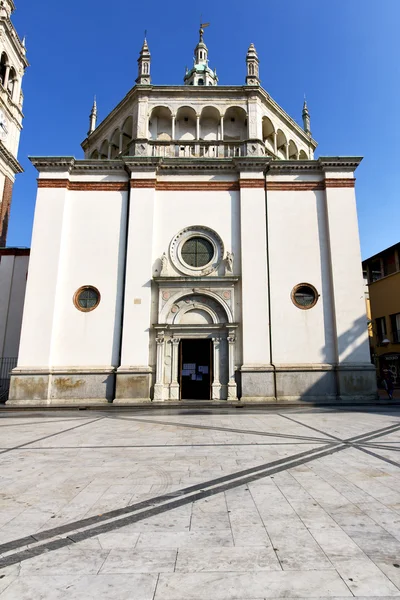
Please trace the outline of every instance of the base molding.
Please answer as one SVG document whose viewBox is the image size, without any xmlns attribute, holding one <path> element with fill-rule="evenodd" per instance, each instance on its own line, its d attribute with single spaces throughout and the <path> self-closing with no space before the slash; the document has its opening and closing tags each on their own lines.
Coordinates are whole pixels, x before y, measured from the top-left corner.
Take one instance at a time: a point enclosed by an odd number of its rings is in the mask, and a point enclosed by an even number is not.
<svg viewBox="0 0 400 600">
<path fill-rule="evenodd" d="M 207 402 L 217 405 L 229 402 L 241 401 L 245 404 L 275 403 L 346 404 L 365 402 L 376 402 L 378 398 L 375 367 L 371 364 L 346 363 L 338 365 L 313 364 L 309 365 L 243 365 L 237 372 L 237 388 L 241 395 L 237 399 L 236 384 L 218 387 L 213 390 L 213 400 Z M 121 367 L 115 371 L 112 367 L 84 368 L 65 368 L 49 369 L 16 367 L 11 376 L 9 399 L 6 406 L 44 407 L 49 406 L 80 406 L 102 404 L 128 405 L 141 404 L 155 405 L 185 403 L 178 398 L 178 386 L 169 391 L 169 398 L 158 398 L 154 384 L 154 371 L 150 366 L 139 367 Z"/>
</svg>

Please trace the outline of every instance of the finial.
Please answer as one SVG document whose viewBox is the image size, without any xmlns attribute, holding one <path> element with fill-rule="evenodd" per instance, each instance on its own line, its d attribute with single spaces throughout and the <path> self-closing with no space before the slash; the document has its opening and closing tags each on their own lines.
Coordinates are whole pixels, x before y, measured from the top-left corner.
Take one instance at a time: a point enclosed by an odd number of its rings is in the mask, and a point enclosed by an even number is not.
<svg viewBox="0 0 400 600">
<path fill-rule="evenodd" d="M 304 95 L 304 99 L 302 115 L 303 121 L 303 127 L 306 133 L 310 134 L 311 136 L 310 121 L 310 114 L 308 108 L 305 93 Z"/>
<path fill-rule="evenodd" d="M 90 124 L 89 127 L 88 136 L 91 135 L 96 128 L 97 118 L 97 107 L 96 96 L 95 94 L 94 99 L 94 100 L 89 119 Z"/>
</svg>

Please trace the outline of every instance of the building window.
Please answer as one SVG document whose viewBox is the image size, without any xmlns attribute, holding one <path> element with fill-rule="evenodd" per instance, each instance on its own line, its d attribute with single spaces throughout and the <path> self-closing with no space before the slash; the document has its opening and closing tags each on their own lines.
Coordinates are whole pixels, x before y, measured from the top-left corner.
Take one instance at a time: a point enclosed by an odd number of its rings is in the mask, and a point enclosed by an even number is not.
<svg viewBox="0 0 400 600">
<path fill-rule="evenodd" d="M 224 254 L 224 246 L 221 238 L 216 232 L 205 226 L 190 226 L 180 231 L 171 241 L 169 252 L 171 262 L 176 269 L 181 273 L 185 275 L 197 277 L 207 276 L 218 268 L 222 262 Z"/>
<path fill-rule="evenodd" d="M 192 237 L 184 243 L 181 253 L 182 258 L 186 264 L 192 267 L 202 267 L 210 263 L 214 255 L 214 249 L 211 243 L 206 238 L 200 237 Z"/>
<path fill-rule="evenodd" d="M 378 279 L 382 278 L 382 269 L 381 262 L 380 258 L 378 258 L 371 261 L 370 268 L 371 282 L 377 281 Z"/>
<path fill-rule="evenodd" d="M 77 290 L 74 296 L 73 301 L 77 309 L 83 312 L 89 312 L 95 309 L 99 305 L 100 301 L 100 293 L 95 287 L 91 286 L 83 286 Z"/>
<path fill-rule="evenodd" d="M 376 318 L 376 328 L 378 339 L 378 340 L 381 344 L 382 342 L 387 336 L 386 321 L 386 317 Z"/>
<path fill-rule="evenodd" d="M 204 85 L 204 81 L 201 77 L 198 81 L 198 85 L 200 86 Z"/>
<path fill-rule="evenodd" d="M 398 313 L 390 316 L 393 336 L 393 343 L 400 343 L 400 313 Z"/>
<path fill-rule="evenodd" d="M 293 302 L 298 308 L 303 309 L 309 309 L 313 307 L 317 302 L 319 296 L 315 287 L 310 284 L 304 283 L 299 284 L 293 288 L 291 296 Z"/>
</svg>

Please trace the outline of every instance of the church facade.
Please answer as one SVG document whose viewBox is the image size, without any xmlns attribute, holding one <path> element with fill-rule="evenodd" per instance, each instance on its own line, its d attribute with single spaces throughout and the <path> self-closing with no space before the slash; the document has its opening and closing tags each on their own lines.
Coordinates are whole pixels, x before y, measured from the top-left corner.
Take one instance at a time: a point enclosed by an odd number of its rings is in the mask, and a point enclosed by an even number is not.
<svg viewBox="0 0 400 600">
<path fill-rule="evenodd" d="M 192 70 L 187 69 L 182 86 L 158 86 L 151 83 L 151 58 L 146 40 L 139 55 L 137 84 L 98 126 L 96 102 L 91 112 L 89 133 L 82 145 L 86 158 L 60 157 L 31 158 L 40 173 L 18 366 L 12 376 L 9 404 L 177 402 L 181 400 L 238 401 L 314 401 L 355 400 L 375 397 L 375 374 L 369 355 L 355 197 L 355 173 L 361 157 L 314 157 L 316 145 L 310 130 L 310 115 L 304 102 L 302 128 L 260 86 L 258 57 L 253 44 L 248 49 L 246 84 L 239 86 L 218 86 L 217 72 L 210 68 L 202 27 Z"/>
</svg>

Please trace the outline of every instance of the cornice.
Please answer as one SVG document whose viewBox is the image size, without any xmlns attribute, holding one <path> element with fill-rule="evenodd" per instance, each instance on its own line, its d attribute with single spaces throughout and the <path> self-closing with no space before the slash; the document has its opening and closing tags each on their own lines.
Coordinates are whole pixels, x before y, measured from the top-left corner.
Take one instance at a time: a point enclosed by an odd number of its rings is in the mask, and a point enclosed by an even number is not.
<svg viewBox="0 0 400 600">
<path fill-rule="evenodd" d="M 24 172 L 24 170 L 18 161 L 14 156 L 5 146 L 1 140 L 0 142 L 0 158 L 1 158 L 10 166 L 12 170 L 15 174 Z"/>
<path fill-rule="evenodd" d="M 325 171 L 354 172 L 359 165 L 363 159 L 363 157 L 319 157 L 317 160 L 320 165 L 322 170 Z"/>
<path fill-rule="evenodd" d="M 192 284 L 199 283 L 208 284 L 206 285 L 225 283 L 235 283 L 239 281 L 240 277 L 238 276 L 212 276 L 202 277 L 182 276 L 160 277 L 155 277 L 152 278 L 156 283 L 164 285 L 173 284 L 177 284 L 188 283 Z"/>
<path fill-rule="evenodd" d="M 22 43 L 22 42 L 10 18 L 8 17 L 1 17 L 0 21 L 6 25 L 8 29 L 9 38 L 25 69 L 30 66 L 25 54 L 26 50 Z"/>
<path fill-rule="evenodd" d="M 77 174 L 82 173 L 112 173 L 117 174 L 138 172 L 153 173 L 184 173 L 191 174 L 208 172 L 213 173 L 261 172 L 268 175 L 290 175 L 302 173 L 312 174 L 317 173 L 326 175 L 334 187 L 334 180 L 328 176 L 331 172 L 354 172 L 362 160 L 362 157 L 321 157 L 315 160 L 276 160 L 266 156 L 261 157 L 203 158 L 187 158 L 133 157 L 127 156 L 112 160 L 84 159 L 80 160 L 70 156 L 63 157 L 28 157 L 39 172 L 55 172 L 60 171 Z M 17 172 L 22 172 L 22 168 L 0 141 L 0 150 L 15 167 Z"/>
</svg>

